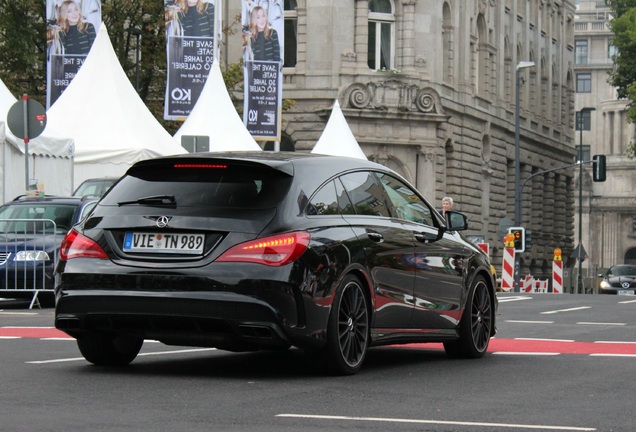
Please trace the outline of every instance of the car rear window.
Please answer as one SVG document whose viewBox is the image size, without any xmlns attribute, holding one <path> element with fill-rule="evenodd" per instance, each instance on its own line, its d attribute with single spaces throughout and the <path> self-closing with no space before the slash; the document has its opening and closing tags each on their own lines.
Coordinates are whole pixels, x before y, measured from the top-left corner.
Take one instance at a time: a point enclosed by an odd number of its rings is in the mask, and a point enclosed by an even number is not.
<svg viewBox="0 0 636 432">
<path fill-rule="evenodd" d="M 175 207 L 206 207 L 256 209 L 270 208 L 276 206 L 287 193 L 291 185 L 292 177 L 287 174 L 267 166 L 258 164 L 191 162 L 172 162 L 168 164 L 150 164 L 131 168 L 128 172 L 110 191 L 101 201 L 101 205 L 120 205 L 151 197 L 174 197 Z"/>
</svg>

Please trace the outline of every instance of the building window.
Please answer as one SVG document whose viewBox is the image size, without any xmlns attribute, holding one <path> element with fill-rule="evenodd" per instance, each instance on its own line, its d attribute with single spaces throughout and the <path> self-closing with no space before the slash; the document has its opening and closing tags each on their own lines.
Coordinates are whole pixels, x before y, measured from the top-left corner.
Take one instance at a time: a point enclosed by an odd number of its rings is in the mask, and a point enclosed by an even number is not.
<svg viewBox="0 0 636 432">
<path fill-rule="evenodd" d="M 615 45 L 610 41 L 608 45 L 608 58 L 613 59 L 615 58 L 618 53 L 618 51 Z"/>
<path fill-rule="evenodd" d="M 588 64 L 588 40 L 575 40 L 575 64 L 579 65 L 580 64 Z"/>
<path fill-rule="evenodd" d="M 297 62 L 297 43 L 298 29 L 297 0 L 284 0 L 284 67 L 295 67 Z"/>
<path fill-rule="evenodd" d="M 577 153 L 577 162 L 584 161 L 582 162 L 590 161 L 590 146 L 588 145 L 579 146 L 581 145 L 577 146 L 576 145 Z"/>
<path fill-rule="evenodd" d="M 591 93 L 591 73 L 577 73 L 576 92 L 579 93 Z"/>
<path fill-rule="evenodd" d="M 395 33 L 395 18 L 393 12 L 393 5 L 391 0 L 369 0 L 369 6 L 368 27 L 369 31 L 368 42 L 368 65 L 371 69 L 378 70 L 389 70 L 394 68 L 394 60 L 393 60 Z"/>
<path fill-rule="evenodd" d="M 581 112 L 579 111 L 577 112 L 576 113 L 576 130 L 581 131 L 581 130 L 586 131 L 590 131 L 591 129 L 591 112 L 589 111 L 583 111 L 583 115 L 581 119 Z"/>
</svg>

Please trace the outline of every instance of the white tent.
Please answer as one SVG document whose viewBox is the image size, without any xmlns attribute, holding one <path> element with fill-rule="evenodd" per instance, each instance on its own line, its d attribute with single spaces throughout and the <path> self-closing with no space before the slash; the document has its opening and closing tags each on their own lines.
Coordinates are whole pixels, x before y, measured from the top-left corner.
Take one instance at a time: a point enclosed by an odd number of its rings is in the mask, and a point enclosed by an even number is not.
<svg viewBox="0 0 636 432">
<path fill-rule="evenodd" d="M 214 62 L 205 85 L 192 111 L 186 120 L 174 136 L 175 143 L 181 145 L 182 136 L 208 136 L 210 140 L 210 152 L 224 151 L 262 150 L 253 138 L 241 120 L 233 105 L 225 85 L 218 62 Z"/>
<path fill-rule="evenodd" d="M 156 119 L 141 100 L 125 74 L 117 58 L 109 38 L 106 27 L 102 24 L 87 58 L 72 82 L 47 112 L 49 124 L 73 137 L 75 144 L 74 179 L 75 187 L 88 178 L 122 175 L 134 162 L 159 156 L 177 154 L 186 152 L 183 148 L 175 143 L 170 135 Z"/>
<path fill-rule="evenodd" d="M 367 160 L 366 156 L 360 147 L 347 122 L 344 116 L 337 100 L 336 99 L 330 117 L 324 130 L 311 152 L 321 154 L 343 156 L 358 158 Z"/>
<path fill-rule="evenodd" d="M 60 195 L 70 195 L 73 189 L 72 178 L 72 159 L 74 146 L 73 139 L 65 136 L 57 131 L 47 123 L 47 126 L 41 135 L 29 141 L 28 145 L 29 153 L 29 179 L 34 179 L 43 184 L 47 194 Z M 6 119 L 9 111 L 17 100 L 0 79 L 0 144 L 2 148 L 0 155 L 0 201 L 4 202 L 25 193 L 26 184 L 25 167 L 25 144 L 23 139 L 17 137 L 9 130 Z"/>
</svg>

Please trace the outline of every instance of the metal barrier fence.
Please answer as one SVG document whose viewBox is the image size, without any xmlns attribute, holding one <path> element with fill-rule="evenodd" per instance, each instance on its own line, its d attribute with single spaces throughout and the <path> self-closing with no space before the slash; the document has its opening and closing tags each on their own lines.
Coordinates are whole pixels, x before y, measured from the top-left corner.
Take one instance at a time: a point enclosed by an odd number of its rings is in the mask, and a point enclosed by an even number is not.
<svg viewBox="0 0 636 432">
<path fill-rule="evenodd" d="M 62 239 L 62 235 L 58 233 L 56 223 L 49 219 L 1 219 L 0 224 L 0 297 L 5 293 L 16 293 L 32 295 L 29 309 L 40 305 L 38 294 L 44 291 L 53 292 L 54 284 L 54 273 L 58 258 L 59 244 Z"/>
</svg>

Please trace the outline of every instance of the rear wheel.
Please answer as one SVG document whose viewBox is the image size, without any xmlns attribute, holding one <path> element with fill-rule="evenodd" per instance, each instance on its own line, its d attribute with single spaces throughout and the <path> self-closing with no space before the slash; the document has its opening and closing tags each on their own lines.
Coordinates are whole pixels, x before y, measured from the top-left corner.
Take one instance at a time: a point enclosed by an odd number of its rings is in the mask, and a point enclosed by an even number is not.
<svg viewBox="0 0 636 432">
<path fill-rule="evenodd" d="M 333 372 L 343 375 L 356 373 L 360 368 L 365 358 L 369 342 L 369 324 L 368 301 L 362 286 L 356 277 L 350 275 L 345 277 L 338 290 L 331 312 L 328 325 L 327 345 L 325 351 L 329 365 Z"/>
<path fill-rule="evenodd" d="M 76 340 L 80 351 L 86 360 L 96 365 L 113 366 L 120 366 L 127 365 L 135 359 L 139 352 L 143 344 L 143 339 L 132 337 L 97 335 L 84 335 Z"/>
<path fill-rule="evenodd" d="M 479 276 L 475 280 L 472 285 L 469 296 L 460 324 L 460 336 L 458 340 L 444 343 L 444 347 L 447 354 L 452 357 L 465 358 L 478 358 L 483 357 L 487 350 L 492 332 L 494 310 L 488 286 L 483 277 Z"/>
</svg>

